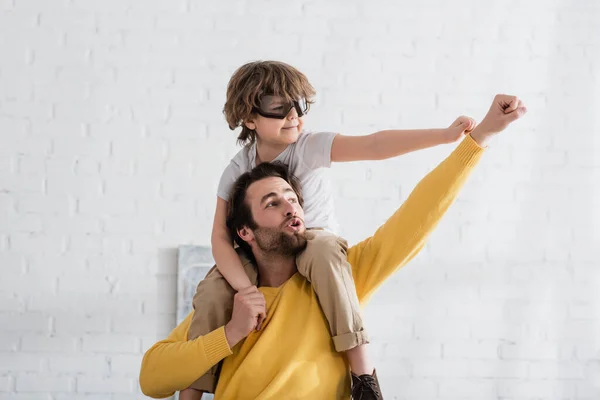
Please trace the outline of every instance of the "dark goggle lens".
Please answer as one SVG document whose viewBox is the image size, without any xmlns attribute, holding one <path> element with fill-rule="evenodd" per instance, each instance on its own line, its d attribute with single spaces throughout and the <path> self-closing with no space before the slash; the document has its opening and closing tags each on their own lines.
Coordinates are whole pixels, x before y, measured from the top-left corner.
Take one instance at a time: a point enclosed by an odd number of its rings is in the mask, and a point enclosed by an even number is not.
<svg viewBox="0 0 600 400">
<path fill-rule="evenodd" d="M 297 107 L 297 111 L 300 117 L 308 111 L 308 102 L 304 99 L 300 99 L 296 101 L 290 102 L 278 97 L 272 96 L 264 96 L 261 100 L 259 109 L 257 110 L 263 115 L 284 118 L 289 113 L 292 108 Z"/>
</svg>

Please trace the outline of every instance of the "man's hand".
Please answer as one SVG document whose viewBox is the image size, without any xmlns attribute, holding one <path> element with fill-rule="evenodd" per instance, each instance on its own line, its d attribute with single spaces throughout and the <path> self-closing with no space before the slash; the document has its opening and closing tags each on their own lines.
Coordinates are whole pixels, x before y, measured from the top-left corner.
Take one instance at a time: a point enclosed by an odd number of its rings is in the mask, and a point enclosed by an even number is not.
<svg viewBox="0 0 600 400">
<path fill-rule="evenodd" d="M 527 109 L 522 101 L 518 97 L 509 95 L 497 94 L 486 116 L 476 128 L 471 132 L 471 136 L 480 146 L 484 146 L 489 140 L 493 136 L 502 131 L 511 123 L 523 116 L 527 111 Z"/>
<path fill-rule="evenodd" d="M 259 318 L 263 319 L 266 314 L 266 302 L 262 293 L 258 290 L 256 286 L 251 286 L 242 290 L 235 294 L 232 316 L 231 320 L 225 326 L 225 333 L 230 349 L 247 336 L 253 330 L 257 327 Z"/>
<path fill-rule="evenodd" d="M 472 118 L 465 116 L 460 116 L 447 128 L 443 130 L 443 143 L 451 143 L 455 142 L 460 139 L 465 135 L 470 133 L 477 125 L 476 121 Z"/>
</svg>

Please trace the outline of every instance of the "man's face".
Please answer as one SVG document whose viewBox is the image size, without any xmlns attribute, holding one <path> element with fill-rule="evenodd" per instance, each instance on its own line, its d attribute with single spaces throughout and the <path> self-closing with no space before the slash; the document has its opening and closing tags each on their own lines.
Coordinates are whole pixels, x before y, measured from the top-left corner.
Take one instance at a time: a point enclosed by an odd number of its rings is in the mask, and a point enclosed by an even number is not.
<svg viewBox="0 0 600 400">
<path fill-rule="evenodd" d="M 249 231 L 257 246 L 261 251 L 286 255 L 295 255 L 306 247 L 306 229 L 304 223 L 304 212 L 298 201 L 297 195 L 286 181 L 277 177 L 271 177 L 252 183 L 246 193 L 246 199 L 257 227 Z"/>
</svg>

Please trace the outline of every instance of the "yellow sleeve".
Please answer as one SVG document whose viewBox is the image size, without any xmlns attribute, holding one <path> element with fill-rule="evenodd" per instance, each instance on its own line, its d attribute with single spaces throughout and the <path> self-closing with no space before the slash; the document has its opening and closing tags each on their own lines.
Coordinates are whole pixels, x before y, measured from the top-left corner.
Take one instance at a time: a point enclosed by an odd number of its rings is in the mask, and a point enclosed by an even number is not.
<svg viewBox="0 0 600 400">
<path fill-rule="evenodd" d="M 193 313 L 190 313 L 187 318 L 173 330 L 167 339 L 159 342 L 152 346 L 144 355 L 139 378 L 142 392 L 146 395 L 153 398 L 165 398 L 188 387 L 212 367 L 224 358 L 232 353 L 225 335 L 224 327 L 220 327 L 206 335 L 187 341 L 187 335 Z"/>
<path fill-rule="evenodd" d="M 472 171 L 485 151 L 468 135 L 451 155 L 420 181 L 402 206 L 378 229 L 373 236 L 348 249 L 348 260 L 352 266 L 357 293 L 360 301 L 364 303 L 383 281 L 411 260 L 422 249 L 430 235 L 456 197 Z"/>
</svg>

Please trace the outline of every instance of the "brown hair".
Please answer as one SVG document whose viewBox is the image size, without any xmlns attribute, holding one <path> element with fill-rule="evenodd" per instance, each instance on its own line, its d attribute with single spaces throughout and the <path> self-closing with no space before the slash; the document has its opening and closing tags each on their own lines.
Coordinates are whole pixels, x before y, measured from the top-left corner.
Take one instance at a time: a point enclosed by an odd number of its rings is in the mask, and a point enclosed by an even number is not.
<svg viewBox="0 0 600 400">
<path fill-rule="evenodd" d="M 253 116 L 253 108 L 259 106 L 259 101 L 263 95 L 272 95 L 279 96 L 291 101 L 306 98 L 308 105 L 313 104 L 313 96 L 317 93 L 304 74 L 286 63 L 275 61 L 255 61 L 243 65 L 234 72 L 227 86 L 226 101 L 223 111 L 230 129 L 234 130 L 241 125 L 242 129 L 238 139 L 239 144 L 253 143 L 256 139 L 256 132 L 246 127 L 244 122 Z"/>
<path fill-rule="evenodd" d="M 300 206 L 304 204 L 299 180 L 291 174 L 285 165 L 278 162 L 272 163 L 261 163 L 250 171 L 243 174 L 236 180 L 232 189 L 227 215 L 226 224 L 231 236 L 240 247 L 245 251 L 248 256 L 253 257 L 252 252 L 249 245 L 238 235 L 237 231 L 245 226 L 251 229 L 256 229 L 257 225 L 253 217 L 250 206 L 246 201 L 246 194 L 249 187 L 252 183 L 271 177 L 278 177 L 286 181 L 291 187 L 297 195 Z"/>
</svg>

